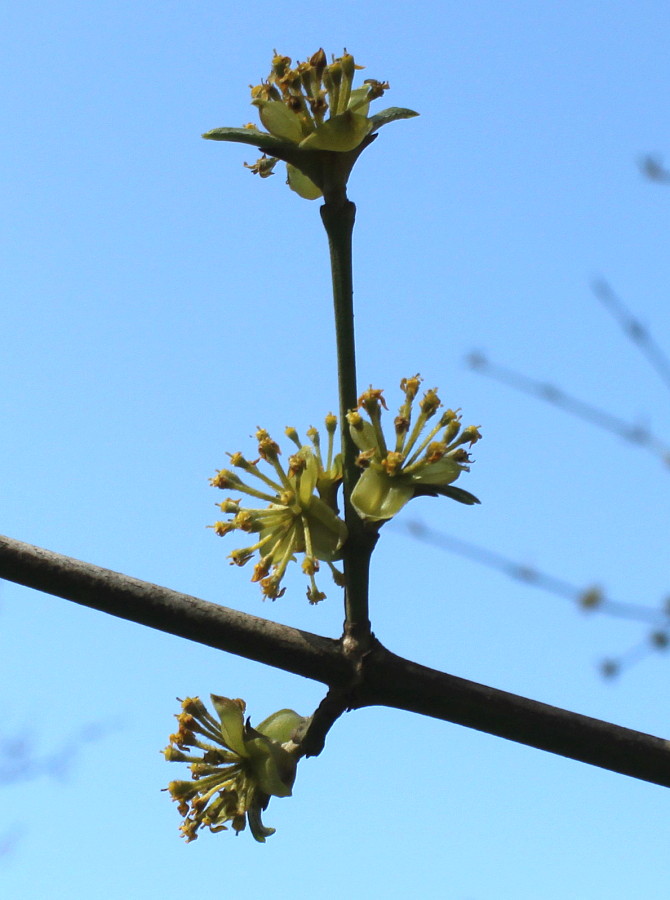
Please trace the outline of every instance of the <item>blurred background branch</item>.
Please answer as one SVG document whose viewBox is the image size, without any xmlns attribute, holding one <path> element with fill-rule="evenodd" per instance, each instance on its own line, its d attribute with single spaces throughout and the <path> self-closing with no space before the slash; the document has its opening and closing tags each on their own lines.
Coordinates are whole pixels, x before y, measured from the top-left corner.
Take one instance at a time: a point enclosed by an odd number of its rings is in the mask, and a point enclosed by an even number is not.
<svg viewBox="0 0 670 900">
<path fill-rule="evenodd" d="M 602 674 L 607 677 L 613 677 L 652 653 L 665 650 L 670 640 L 670 595 L 662 600 L 658 607 L 638 603 L 613 600 L 597 584 L 581 587 L 573 584 L 563 578 L 552 575 L 530 565 L 518 562 L 492 550 L 432 528 L 417 520 L 412 520 L 404 524 L 395 522 L 392 527 L 402 529 L 418 541 L 470 559 L 491 569 L 495 569 L 510 578 L 551 594 L 569 600 L 578 608 L 587 613 L 598 613 L 617 618 L 645 623 L 652 627 L 645 640 L 617 658 L 609 658 L 601 662 L 599 667 Z"/>
</svg>

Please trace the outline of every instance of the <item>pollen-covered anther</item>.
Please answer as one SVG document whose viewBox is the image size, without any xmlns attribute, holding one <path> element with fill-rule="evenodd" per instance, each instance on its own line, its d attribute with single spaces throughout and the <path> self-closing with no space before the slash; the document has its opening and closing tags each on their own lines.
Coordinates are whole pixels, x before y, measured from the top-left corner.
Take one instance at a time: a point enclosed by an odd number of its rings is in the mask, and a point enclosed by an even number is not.
<svg viewBox="0 0 670 900">
<path fill-rule="evenodd" d="M 288 473 L 289 477 L 295 476 L 303 472 L 306 467 L 306 460 L 298 454 L 295 454 L 289 457 L 289 464 Z"/>
<path fill-rule="evenodd" d="M 406 416 L 398 415 L 394 420 L 394 426 L 396 434 L 400 436 L 405 434 L 408 432 L 410 425 L 410 419 Z"/>
<path fill-rule="evenodd" d="M 374 458 L 376 454 L 376 449 L 371 449 L 366 451 L 362 451 L 355 460 L 355 464 L 362 469 L 367 469 Z"/>
<path fill-rule="evenodd" d="M 401 470 L 404 460 L 403 454 L 395 451 L 391 451 L 387 453 L 386 458 L 381 461 L 382 466 L 388 475 L 393 476 Z"/>
<path fill-rule="evenodd" d="M 211 526 L 217 535 L 223 537 L 230 533 L 231 531 L 235 530 L 236 526 L 231 522 L 217 521 Z"/>
<path fill-rule="evenodd" d="M 386 402 L 383 396 L 383 390 L 370 388 L 361 395 L 358 399 L 358 408 L 364 408 L 369 415 L 372 410 L 378 410 L 380 403 L 384 409 L 388 409 Z"/>
<path fill-rule="evenodd" d="M 385 91 L 390 89 L 390 85 L 387 81 L 381 82 L 374 79 L 365 79 L 363 83 L 369 86 L 369 90 L 368 97 L 370 101 L 382 97 Z"/>
<path fill-rule="evenodd" d="M 446 424 L 445 431 L 443 436 L 445 443 L 450 444 L 455 439 L 461 428 L 459 420 L 456 418 L 450 421 Z"/>
<path fill-rule="evenodd" d="M 251 580 L 253 582 L 258 582 L 267 577 L 270 571 L 272 560 L 272 556 L 266 556 L 261 558 L 259 562 L 254 567 L 253 574 Z"/>
<path fill-rule="evenodd" d="M 247 460 L 240 451 L 230 454 L 230 461 L 233 466 L 247 470 L 251 469 L 256 463 Z M 233 475 L 234 478 L 238 478 L 232 473 L 228 473 L 229 475 Z M 237 479 L 237 480 L 239 484 L 239 479 Z"/>
<path fill-rule="evenodd" d="M 311 605 L 315 605 L 322 601 L 322 600 L 326 599 L 326 594 L 318 590 L 315 585 L 310 585 L 307 590 L 307 596 L 308 600 Z"/>
<path fill-rule="evenodd" d="M 238 511 L 231 523 L 234 528 L 249 533 L 256 530 L 256 519 L 251 511 L 242 509 Z"/>
<path fill-rule="evenodd" d="M 468 442 L 471 446 L 475 443 L 480 440 L 482 436 L 479 430 L 479 426 L 468 426 L 461 432 L 461 439 L 464 442 Z"/>
<path fill-rule="evenodd" d="M 278 444 L 272 440 L 268 432 L 263 429 L 259 429 L 256 433 L 256 437 L 258 440 L 258 451 L 261 458 L 267 461 L 273 461 L 277 459 L 281 452 Z"/>
<path fill-rule="evenodd" d="M 235 565 L 239 567 L 244 566 L 253 556 L 253 551 L 249 548 L 240 549 L 234 550 L 230 553 L 228 558 L 231 558 L 231 565 Z"/>
<path fill-rule="evenodd" d="M 296 430 L 293 426 L 286 426 L 284 434 L 299 447 L 301 446 L 298 434 Z"/>
<path fill-rule="evenodd" d="M 427 417 L 431 417 L 442 404 L 436 392 L 436 389 L 428 389 L 420 403 L 420 411 Z"/>
<path fill-rule="evenodd" d="M 223 469 L 223 470 L 218 471 L 216 475 L 210 479 L 210 484 L 215 487 L 221 489 L 233 489 L 239 486 L 241 482 L 238 476 L 228 470 Z"/>
<path fill-rule="evenodd" d="M 279 78 L 282 78 L 291 65 L 292 61 L 289 57 L 278 54 L 276 50 L 273 50 L 274 55 L 271 63 L 272 67 L 272 76 Z"/>
<path fill-rule="evenodd" d="M 281 580 L 272 575 L 261 580 L 260 584 L 264 598 L 267 598 L 273 600 L 280 598 L 284 595 L 286 588 L 280 588 Z"/>
<path fill-rule="evenodd" d="M 243 163 L 244 167 L 250 170 L 252 174 L 256 174 L 263 178 L 267 178 L 275 174 L 273 170 L 278 161 L 277 157 L 269 157 L 265 154 L 253 163 L 248 165 L 247 161 Z"/>
<path fill-rule="evenodd" d="M 180 750 L 173 746 L 169 746 L 164 749 L 163 754 L 166 761 L 184 762 L 189 761 L 189 757 Z M 174 738 L 179 737 L 176 735 L 171 735 L 170 740 L 172 743 Z"/>
<path fill-rule="evenodd" d="M 318 572 L 319 568 L 319 562 L 314 557 L 310 556 L 305 556 L 301 565 L 302 570 L 307 576 L 312 576 Z"/>
<path fill-rule="evenodd" d="M 401 379 L 400 386 L 401 390 L 405 393 L 407 401 L 411 402 L 416 397 L 422 380 L 418 373 L 417 375 L 407 378 Z"/>
<path fill-rule="evenodd" d="M 447 451 L 448 447 L 445 442 L 433 442 L 427 446 L 425 454 L 425 461 L 429 463 L 436 462 L 443 458 Z"/>
</svg>

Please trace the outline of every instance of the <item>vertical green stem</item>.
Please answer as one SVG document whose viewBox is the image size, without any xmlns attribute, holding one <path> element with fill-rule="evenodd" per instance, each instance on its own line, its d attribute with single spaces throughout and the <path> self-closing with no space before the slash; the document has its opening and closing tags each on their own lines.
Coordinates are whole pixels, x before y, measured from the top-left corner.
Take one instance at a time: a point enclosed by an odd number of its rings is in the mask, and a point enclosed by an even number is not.
<svg viewBox="0 0 670 900">
<path fill-rule="evenodd" d="M 321 208 L 321 216 L 328 236 L 330 252 L 336 332 L 339 396 L 339 418 L 341 430 L 344 478 L 344 517 L 350 534 L 344 548 L 343 558 L 346 583 L 345 592 L 345 640 L 353 641 L 357 648 L 365 647 L 370 637 L 370 625 L 368 613 L 369 568 L 370 558 L 377 536 L 365 531 L 364 524 L 351 505 L 350 496 L 359 474 L 355 462 L 357 451 L 349 432 L 345 414 L 357 406 L 357 396 L 353 299 L 352 251 L 352 238 L 356 208 L 349 199 L 339 198 L 339 202 L 327 202 Z"/>
</svg>

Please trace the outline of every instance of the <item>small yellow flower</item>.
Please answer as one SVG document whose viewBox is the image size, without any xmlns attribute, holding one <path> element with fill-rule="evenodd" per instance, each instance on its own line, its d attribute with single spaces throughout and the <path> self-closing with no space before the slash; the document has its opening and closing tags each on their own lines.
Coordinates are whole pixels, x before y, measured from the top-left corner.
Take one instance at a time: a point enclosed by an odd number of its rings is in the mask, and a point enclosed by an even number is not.
<svg viewBox="0 0 670 900">
<path fill-rule="evenodd" d="M 307 62 L 300 62 L 292 69 L 292 59 L 275 53 L 267 80 L 251 88 L 252 104 L 257 107 L 265 133 L 251 125 L 240 128 L 216 128 L 204 134 L 205 139 L 245 143 L 259 148 L 265 155 L 254 164 L 246 166 L 262 177 L 269 177 L 277 158 L 287 162 L 288 185 L 306 200 L 342 192 L 358 155 L 373 141 L 379 128 L 390 122 L 419 115 L 412 110 L 392 107 L 368 116 L 370 102 L 382 96 L 389 87 L 388 83 L 367 78 L 361 87 L 353 88 L 354 71 L 363 67 L 355 64 L 353 56 L 346 52 L 328 65 L 324 49 L 319 49 Z"/>
<path fill-rule="evenodd" d="M 381 425 L 381 411 L 386 405 L 381 390 L 371 388 L 360 397 L 358 407 L 347 415 L 352 439 L 360 451 L 357 463 L 363 471 L 351 495 L 351 503 L 364 521 L 381 522 L 392 517 L 413 497 L 419 495 L 445 495 L 466 504 L 480 503 L 478 499 L 468 492 L 450 485 L 464 471 L 469 471 L 470 458 L 463 445 L 472 445 L 481 438 L 478 428 L 473 426 L 461 429 L 460 416 L 451 409 L 446 410 L 431 429 L 425 430 L 428 422 L 442 405 L 435 389 L 427 390 L 419 404 L 419 414 L 412 427 L 412 411 L 421 380 L 418 375 L 402 380 L 400 386 L 405 394 L 405 401 L 394 421 L 395 437 L 393 449 L 389 449 Z M 368 415 L 368 421 L 360 413 L 361 408 Z"/>
<path fill-rule="evenodd" d="M 163 752 L 167 761 L 188 762 L 193 778 L 189 781 L 171 781 L 167 789 L 177 804 L 184 821 L 180 829 L 187 841 L 195 840 L 199 829 L 206 827 L 212 832 L 227 830 L 227 822 L 238 833 L 245 828 L 248 820 L 252 836 L 261 843 L 276 830 L 263 825 L 260 814 L 268 805 L 270 796 L 290 797 L 296 773 L 298 744 L 293 739 L 304 732 L 310 721 L 285 708 L 275 713 L 254 729 L 244 717 L 246 707 L 244 701 L 211 695 L 211 700 L 218 717 L 218 721 L 210 714 L 198 697 L 182 700 L 182 712 L 176 716 L 179 724 L 178 731 L 170 736 L 170 744 Z"/>
<path fill-rule="evenodd" d="M 235 530 L 258 535 L 258 540 L 250 546 L 235 550 L 230 555 L 232 564 L 242 566 L 258 554 L 251 580 L 260 584 L 264 596 L 273 600 L 282 596 L 285 590 L 280 586 L 286 569 L 297 553 L 304 554 L 302 568 L 309 580 L 307 595 L 310 603 L 316 604 L 326 596 L 317 587 L 315 577 L 321 562 L 326 562 L 337 585 L 343 585 L 342 575 L 334 566 L 347 536 L 346 524 L 337 516 L 336 493 L 342 478 L 341 456 L 333 454 L 333 441 L 338 419 L 331 414 L 326 419 L 328 442 L 326 460 L 322 457 L 319 432 L 312 427 L 307 431 L 311 446 L 303 445 L 294 428 L 286 428 L 286 435 L 297 445 L 297 452 L 288 458 L 288 470 L 281 465 L 279 447 L 264 429 L 257 430 L 259 460 L 249 461 L 238 452 L 231 455 L 231 464 L 260 481 L 260 489 L 248 485 L 233 471 L 225 469 L 219 471 L 210 481 L 214 487 L 247 494 L 268 504 L 261 508 L 242 508 L 239 500 L 229 498 L 218 504 L 221 511 L 233 517 L 226 521 L 218 521 L 211 527 L 222 537 Z M 257 466 L 261 458 L 273 469 L 273 478 L 267 475 Z"/>
</svg>

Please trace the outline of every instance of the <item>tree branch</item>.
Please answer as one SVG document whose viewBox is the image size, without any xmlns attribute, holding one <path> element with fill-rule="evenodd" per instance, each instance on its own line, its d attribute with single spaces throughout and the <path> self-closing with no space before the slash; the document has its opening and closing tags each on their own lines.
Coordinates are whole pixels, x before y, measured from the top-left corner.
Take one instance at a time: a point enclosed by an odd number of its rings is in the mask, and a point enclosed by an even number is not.
<svg viewBox="0 0 670 900">
<path fill-rule="evenodd" d="M 355 672 L 338 641 L 261 619 L 2 536 L 0 536 L 0 577 L 124 618 L 334 686 L 348 688 L 357 681 L 350 703 L 351 708 L 382 705 L 442 719 L 670 788 L 670 745 L 668 741 L 452 676 L 397 657 L 376 641 L 363 660 L 362 671 Z M 334 721 L 338 713 L 336 708 L 326 718 Z"/>
<path fill-rule="evenodd" d="M 383 705 L 445 720 L 670 788 L 670 741 L 522 697 L 437 671 L 396 656 L 377 642 L 366 659 L 362 688 L 358 693 L 358 706 Z"/>
<path fill-rule="evenodd" d="M 286 626 L 234 610 L 6 537 L 0 535 L 0 577 L 80 604 L 122 618 L 328 684 L 346 684 L 352 679 L 352 665 L 344 658 L 338 641 Z"/>
</svg>

